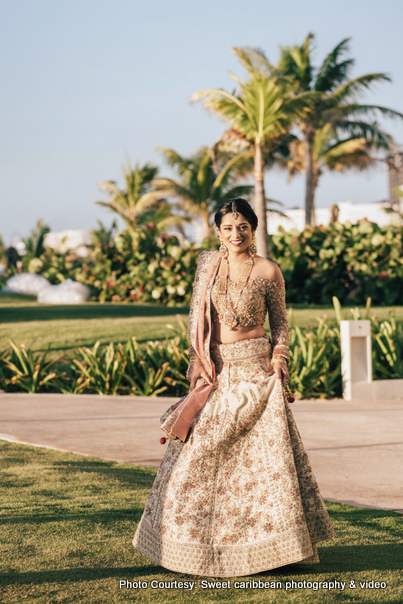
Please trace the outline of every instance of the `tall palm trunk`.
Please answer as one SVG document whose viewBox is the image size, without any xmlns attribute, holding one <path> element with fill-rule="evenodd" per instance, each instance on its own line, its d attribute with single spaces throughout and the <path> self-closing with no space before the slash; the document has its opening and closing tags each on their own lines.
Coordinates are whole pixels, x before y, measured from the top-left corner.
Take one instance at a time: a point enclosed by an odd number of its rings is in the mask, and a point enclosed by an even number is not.
<svg viewBox="0 0 403 604">
<path fill-rule="evenodd" d="M 256 234 L 256 239 L 258 254 L 267 259 L 269 254 L 268 244 L 267 221 L 267 215 L 265 198 L 263 165 L 262 150 L 261 144 L 256 143 L 254 147 L 254 167 L 255 189 L 255 210 L 258 220 L 259 225 Z"/>
<path fill-rule="evenodd" d="M 314 223 L 314 209 L 313 204 L 314 200 L 313 171 L 313 156 L 312 152 L 314 133 L 308 130 L 304 135 L 304 161 L 306 177 L 305 190 L 305 224 L 310 225 Z"/>
<path fill-rule="evenodd" d="M 312 226 L 316 226 L 316 208 L 315 210 L 316 199 L 315 201 L 317 187 L 318 185 L 319 177 L 318 170 L 317 166 L 314 166 L 313 174 L 312 187 L 312 194 L 311 215 L 311 224 Z"/>
</svg>

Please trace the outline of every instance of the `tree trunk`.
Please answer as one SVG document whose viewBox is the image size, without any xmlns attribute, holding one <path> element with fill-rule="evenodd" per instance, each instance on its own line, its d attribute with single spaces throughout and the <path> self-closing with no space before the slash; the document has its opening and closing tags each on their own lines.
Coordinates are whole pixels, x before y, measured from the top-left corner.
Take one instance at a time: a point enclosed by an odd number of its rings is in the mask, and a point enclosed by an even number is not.
<svg viewBox="0 0 403 604">
<path fill-rule="evenodd" d="M 255 210 L 258 220 L 258 227 L 256 231 L 256 237 L 257 251 L 259 255 L 268 259 L 269 254 L 267 223 L 267 216 L 265 196 L 262 150 L 261 145 L 256 143 L 254 150 L 254 167 L 255 189 Z"/>
<path fill-rule="evenodd" d="M 311 224 L 312 226 L 316 226 L 316 220 L 315 201 L 316 191 L 317 189 L 319 177 L 316 170 L 314 168 L 313 172 L 312 187 L 312 195 L 311 216 Z"/>
<path fill-rule="evenodd" d="M 308 225 L 314 224 L 315 220 L 313 202 L 314 204 L 313 177 L 313 162 L 312 151 L 314 133 L 309 131 L 304 134 L 304 163 L 306 176 L 305 191 L 305 224 Z"/>
</svg>

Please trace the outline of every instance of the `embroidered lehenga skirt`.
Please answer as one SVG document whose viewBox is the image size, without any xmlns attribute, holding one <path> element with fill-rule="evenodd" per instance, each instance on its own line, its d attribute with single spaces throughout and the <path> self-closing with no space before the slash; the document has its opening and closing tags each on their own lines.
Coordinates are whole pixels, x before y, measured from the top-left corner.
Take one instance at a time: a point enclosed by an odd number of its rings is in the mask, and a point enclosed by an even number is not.
<svg viewBox="0 0 403 604">
<path fill-rule="evenodd" d="M 270 366 L 270 340 L 266 337 L 227 344 L 211 343 L 211 352 L 217 375 L 215 386 L 206 404 L 197 417 L 187 442 L 170 441 L 163 461 L 158 472 L 146 507 L 133 541 L 135 547 L 153 561 L 170 570 L 197 575 L 226 577 L 247 575 L 298 562 L 310 563 L 319 561 L 315 543 L 332 538 L 334 532 L 288 403 L 284 399 L 281 381 L 277 379 Z"/>
</svg>

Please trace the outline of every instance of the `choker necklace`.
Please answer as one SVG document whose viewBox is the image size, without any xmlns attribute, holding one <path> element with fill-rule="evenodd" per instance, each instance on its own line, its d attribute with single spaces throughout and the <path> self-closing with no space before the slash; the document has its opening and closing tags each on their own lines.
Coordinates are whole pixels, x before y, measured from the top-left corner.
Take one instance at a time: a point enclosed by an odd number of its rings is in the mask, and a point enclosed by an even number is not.
<svg viewBox="0 0 403 604">
<path fill-rule="evenodd" d="M 236 310 L 244 288 L 249 279 L 254 263 L 252 257 L 249 257 L 246 261 L 241 275 L 234 288 L 233 307 L 228 298 L 229 266 L 228 258 L 222 258 L 218 274 L 218 297 L 220 305 L 223 310 L 223 321 L 232 331 L 238 323 L 238 318 L 236 314 Z"/>
</svg>

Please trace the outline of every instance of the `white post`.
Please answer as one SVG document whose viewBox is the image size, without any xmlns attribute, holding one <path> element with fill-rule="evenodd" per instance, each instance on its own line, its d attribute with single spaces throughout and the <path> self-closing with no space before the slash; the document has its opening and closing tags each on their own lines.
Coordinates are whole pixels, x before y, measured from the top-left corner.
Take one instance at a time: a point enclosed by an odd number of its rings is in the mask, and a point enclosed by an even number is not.
<svg viewBox="0 0 403 604">
<path fill-rule="evenodd" d="M 340 327 L 341 341 L 342 364 L 343 398 L 350 401 L 354 398 L 371 397 L 372 367 L 371 328 L 371 324 L 369 320 L 361 320 L 357 321 L 341 321 Z"/>
</svg>

